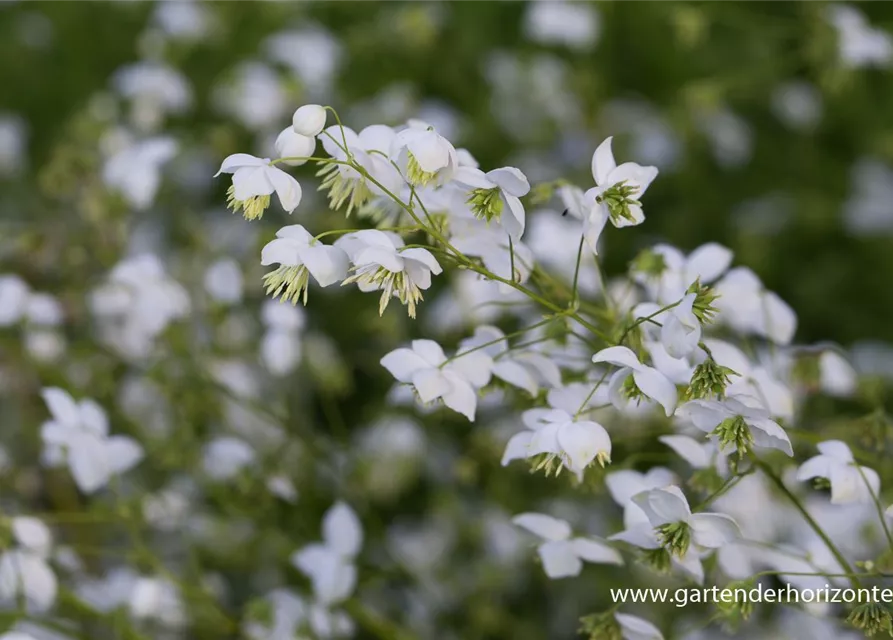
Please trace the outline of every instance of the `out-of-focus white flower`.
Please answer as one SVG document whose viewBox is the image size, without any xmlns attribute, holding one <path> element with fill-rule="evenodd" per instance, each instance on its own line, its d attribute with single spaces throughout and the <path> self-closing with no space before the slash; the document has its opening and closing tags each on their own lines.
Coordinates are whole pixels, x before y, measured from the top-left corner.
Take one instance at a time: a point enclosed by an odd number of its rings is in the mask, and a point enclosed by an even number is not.
<svg viewBox="0 0 893 640">
<path fill-rule="evenodd" d="M 298 634 L 300 626 L 307 621 L 308 610 L 307 605 L 300 597 L 285 589 L 277 589 L 265 595 L 264 600 L 270 604 L 272 609 L 270 618 L 264 619 L 248 619 L 243 624 L 243 631 L 249 640 L 302 640 Z"/>
<path fill-rule="evenodd" d="M 205 472 L 211 479 L 218 481 L 225 481 L 234 477 L 243 469 L 253 464 L 257 458 L 253 449 L 244 441 L 234 437 L 218 437 L 208 443 L 204 448 L 202 465 Z"/>
<path fill-rule="evenodd" d="M 337 502 L 325 514 L 322 524 L 323 538 L 322 542 L 308 545 L 293 554 L 291 560 L 292 564 L 310 578 L 316 599 L 321 603 L 328 606 L 338 603 L 350 596 L 356 585 L 357 572 L 354 561 L 362 546 L 363 540 L 363 531 L 361 522 L 351 507 L 344 502 Z"/>
<path fill-rule="evenodd" d="M 776 117 L 793 129 L 802 130 L 812 130 L 821 118 L 823 109 L 821 93 L 815 86 L 803 81 L 791 81 L 777 87 L 772 93 L 771 104 Z"/>
<path fill-rule="evenodd" d="M 838 50 L 840 58 L 845 66 L 853 68 L 872 66 L 884 67 L 889 65 L 893 59 L 893 39 L 890 34 L 881 29 L 872 28 L 867 21 L 863 13 L 851 5 L 835 4 L 828 7 L 828 19 L 838 32 Z"/>
<path fill-rule="evenodd" d="M 20 595 L 24 600 L 28 610 L 42 612 L 50 608 L 56 600 L 57 588 L 57 579 L 48 562 L 52 546 L 52 536 L 48 528 L 39 519 L 31 517 L 12 517 L 10 524 L 15 546 L 4 550 L 0 556 L 0 601 L 14 605 L 16 600 Z"/>
<path fill-rule="evenodd" d="M 245 62 L 235 69 L 233 80 L 217 88 L 215 93 L 219 109 L 235 118 L 245 126 L 253 130 L 265 130 L 276 126 L 288 110 L 288 101 L 279 76 L 267 65 L 257 62 Z"/>
<path fill-rule="evenodd" d="M 584 561 L 592 563 L 622 565 L 623 561 L 620 553 L 603 542 L 587 537 L 572 537 L 572 530 L 567 522 L 540 513 L 524 513 L 513 517 L 512 522 L 545 540 L 537 549 L 544 571 L 549 578 L 556 579 L 580 575 Z"/>
<path fill-rule="evenodd" d="M 7 114 L 0 114 L 0 176 L 9 176 L 17 174 L 26 163 L 26 129 L 22 121 L 19 117 Z"/>
<path fill-rule="evenodd" d="M 30 289 L 22 279 L 16 275 L 2 275 L 0 279 L 0 327 L 10 326 L 19 322 L 26 312 Z"/>
<path fill-rule="evenodd" d="M 893 199 L 893 168 L 888 164 L 878 159 L 870 158 L 861 158 L 851 167 L 850 178 L 852 183 L 851 192 L 844 206 L 843 216 L 845 225 L 850 233 L 861 235 L 873 235 L 877 233 L 891 233 L 893 229 L 893 217 L 889 204 Z"/>
<path fill-rule="evenodd" d="M 124 436 L 110 436 L 107 417 L 103 409 L 91 399 L 84 399 L 77 404 L 65 390 L 53 387 L 44 389 L 42 393 L 53 419 L 44 423 L 41 428 L 41 436 L 46 447 L 45 460 L 54 466 L 66 462 L 75 482 L 84 493 L 92 493 L 107 484 L 112 477 L 126 472 L 140 462 L 144 455 L 142 446 L 134 439 Z"/>
<path fill-rule="evenodd" d="M 342 57 L 341 43 L 321 27 L 309 26 L 302 29 L 280 32 L 267 39 L 265 47 L 270 58 L 287 66 L 301 81 L 312 95 L 320 96 L 329 93 Z"/>
<path fill-rule="evenodd" d="M 190 0 L 179 0 L 175 2 L 165 2 L 157 4 L 153 19 L 169 37 L 184 40 L 198 40 L 207 34 L 212 24 L 207 7 L 201 3 Z"/>
<path fill-rule="evenodd" d="M 719 310 L 717 321 L 727 324 L 739 332 L 756 334 L 767 338 L 779 344 L 789 344 L 793 338 L 797 324 L 796 315 L 789 305 L 773 292 L 765 290 L 759 278 L 747 267 L 739 267 L 729 271 L 715 286 L 715 292 L 720 296 L 713 304 Z"/>
<path fill-rule="evenodd" d="M 154 62 L 140 62 L 119 69 L 115 74 L 113 80 L 114 87 L 119 94 L 132 101 L 132 119 L 135 126 L 144 131 L 157 130 L 167 114 L 180 114 L 189 109 L 192 103 L 192 90 L 186 77 L 179 71 L 169 66 Z"/>
<path fill-rule="evenodd" d="M 751 158 L 753 147 L 753 133 L 747 122 L 727 108 L 721 108 L 704 112 L 696 113 L 696 125 L 704 134 L 711 144 L 714 156 L 720 166 L 728 168 L 737 168 L 747 163 Z"/>
<path fill-rule="evenodd" d="M 478 352 L 461 357 L 457 357 L 449 362 L 440 345 L 431 340 L 413 340 L 411 348 L 398 348 L 381 358 L 381 364 L 400 382 L 412 384 L 422 402 L 428 403 L 440 398 L 446 406 L 466 416 L 470 421 L 474 421 L 477 400 L 475 389 L 485 386 L 490 378 L 490 369 L 492 362 L 489 357 Z"/>
<path fill-rule="evenodd" d="M 567 2 L 559 0 L 540 0 L 530 4 L 525 15 L 524 24 L 525 32 L 532 40 L 545 44 L 557 44 L 576 49 L 588 49 L 594 45 L 599 35 L 600 27 L 599 16 L 595 7 L 587 4 Z"/>
<path fill-rule="evenodd" d="M 178 150 L 178 143 L 170 137 L 156 137 L 137 142 L 123 148 L 107 159 L 103 167 L 102 176 L 107 186 L 120 192 L 131 206 L 138 210 L 144 210 L 153 204 L 161 181 L 161 171 L 164 165 L 174 157 Z"/>
<path fill-rule="evenodd" d="M 185 624 L 187 620 L 184 604 L 177 586 L 165 578 L 155 577 L 140 577 L 136 581 L 129 596 L 127 605 L 130 613 L 135 619 L 152 620 L 164 626 L 176 628 Z"/>
<path fill-rule="evenodd" d="M 838 440 L 827 440 L 816 445 L 821 455 L 812 457 L 800 466 L 797 473 L 797 479 L 802 481 L 814 478 L 824 478 L 831 484 L 831 504 L 872 503 L 880 494 L 880 478 L 873 469 L 858 465 L 846 443 Z"/>
<path fill-rule="evenodd" d="M 647 289 L 650 297 L 662 304 L 669 304 L 677 301 L 683 297 L 690 286 L 697 281 L 704 285 L 712 283 L 727 271 L 732 259 L 732 252 L 725 247 L 716 243 L 708 243 L 699 247 L 686 256 L 676 248 L 665 244 L 654 245 L 646 252 L 645 257 L 634 263 L 633 278 Z"/>
<path fill-rule="evenodd" d="M 155 338 L 173 321 L 185 317 L 191 307 L 188 295 L 181 285 L 166 275 L 161 261 L 155 255 L 143 254 L 121 261 L 111 272 L 106 282 L 92 291 L 89 300 L 91 310 L 98 319 L 103 336 L 110 343 L 129 357 L 145 357 L 150 352 Z"/>
<path fill-rule="evenodd" d="M 243 275 L 238 263 L 231 259 L 221 259 L 211 264 L 206 270 L 204 276 L 204 286 L 211 298 L 218 302 L 231 305 L 241 301 L 243 293 Z"/>
</svg>

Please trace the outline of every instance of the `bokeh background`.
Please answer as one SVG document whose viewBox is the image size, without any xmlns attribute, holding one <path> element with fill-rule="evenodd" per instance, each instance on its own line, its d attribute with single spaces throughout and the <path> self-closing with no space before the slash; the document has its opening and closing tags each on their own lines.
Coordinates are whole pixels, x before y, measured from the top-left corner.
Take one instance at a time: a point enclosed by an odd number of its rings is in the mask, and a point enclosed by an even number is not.
<svg viewBox="0 0 893 640">
<path fill-rule="evenodd" d="M 826 2 L 740 2 L 331 2 L 3 2 L 0 14 L 0 274 L 13 274 L 59 301 L 63 318 L 49 330 L 25 326 L 0 327 L 4 493 L 9 510 L 86 513 L 113 507 L 80 498 L 65 477 L 40 469 L 38 426 L 47 417 L 39 389 L 53 384 L 98 399 L 119 431 L 139 435 L 149 451 L 129 495 L 160 491 L 179 478 L 191 486 L 201 474 L 203 445 L 216 434 L 236 431 L 253 443 L 257 467 L 286 474 L 299 492 L 296 504 L 269 495 L 258 472 L 240 475 L 238 487 L 202 483 L 185 492 L 216 527 L 219 545 L 174 543 L 175 533 L 155 532 L 155 554 L 194 583 L 213 573 L 226 587 L 225 609 L 234 619 L 270 586 L 302 582 L 280 559 L 317 535 L 320 516 L 336 496 L 347 499 L 362 516 L 370 543 L 360 591 L 378 614 L 354 610 L 362 637 L 402 637 L 384 621 L 393 618 L 411 638 L 571 638 L 579 616 L 606 606 L 606 587 L 626 582 L 627 574 L 594 569 L 575 582 L 549 583 L 532 562 L 504 563 L 520 544 L 506 517 L 555 495 L 555 488 L 522 470 L 498 467 L 508 415 L 496 415 L 472 427 L 440 411 L 422 418 L 405 409 L 399 429 L 386 401 L 392 382 L 377 363 L 382 354 L 411 338 L 436 332 L 448 345 L 471 332 L 465 318 L 443 327 L 425 316 L 450 285 L 438 283 L 414 324 L 393 308 L 380 320 L 373 297 L 313 291 L 301 332 L 299 365 L 286 375 L 270 375 L 256 351 L 263 332 L 259 249 L 281 225 L 299 221 L 315 231 L 345 226 L 315 192 L 312 168 L 298 169 L 306 200 L 292 220 L 275 207 L 252 226 L 225 210 L 225 183 L 211 179 L 222 158 L 239 150 L 270 157 L 272 141 L 301 103 L 331 104 L 352 127 L 422 118 L 489 167 L 516 165 L 535 182 L 564 178 L 587 186 L 591 151 L 610 134 L 618 157 L 658 166 L 662 174 L 648 193 L 646 225 L 611 235 L 603 251 L 608 275 L 622 274 L 638 251 L 660 240 L 689 251 L 708 241 L 722 242 L 797 310 L 799 342 L 833 341 L 850 350 L 861 371 L 888 375 L 893 368 L 893 174 L 893 2 L 855 3 L 861 24 Z M 145 358 L 124 358 L 102 343 L 88 304 L 89 294 L 123 257 L 150 249 L 193 300 L 188 317 L 168 328 Z M 103 166 L 126 137 L 170 136 L 179 149 L 160 169 L 158 191 L 143 207 L 104 174 Z M 130 548 L 127 527 L 68 524 L 59 535 L 74 547 Z M 611 531 L 578 493 L 566 492 L 568 518 Z M 234 261 L 240 284 L 214 286 L 206 269 L 218 261 Z M 272 423 L 288 444 L 267 447 L 254 441 L 256 422 Z M 182 637 L 240 637 L 217 630 L 211 613 Z M 533 220 L 560 215 L 556 201 L 532 209 Z M 110 565 L 107 557 L 85 559 L 97 576 Z M 100 637 L 109 630 L 94 619 L 84 623 Z M 146 415 L 164 424 L 146 436 Z M 244 415 L 231 416 L 231 399 Z M 446 314 L 453 298 L 435 308 Z M 536 223 L 526 237 L 535 246 Z"/>
</svg>

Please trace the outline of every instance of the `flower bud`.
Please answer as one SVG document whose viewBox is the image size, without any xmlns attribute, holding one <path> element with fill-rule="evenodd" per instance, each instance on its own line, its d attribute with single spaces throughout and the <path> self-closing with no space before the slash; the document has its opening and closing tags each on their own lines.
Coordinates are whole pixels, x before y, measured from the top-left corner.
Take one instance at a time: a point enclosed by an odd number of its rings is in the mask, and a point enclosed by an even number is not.
<svg viewBox="0 0 893 640">
<path fill-rule="evenodd" d="M 286 128 L 280 134 L 275 142 L 275 146 L 277 153 L 280 158 L 306 158 L 312 155 L 315 149 L 316 143 L 315 138 L 296 133 L 292 128 Z M 291 166 L 299 166 L 305 164 L 307 159 L 291 159 L 281 161 Z"/>
<path fill-rule="evenodd" d="M 319 105 L 312 104 L 302 106 L 296 110 L 293 116 L 293 131 L 303 136 L 314 137 L 320 134 L 325 126 L 326 120 L 326 113 L 324 108 Z"/>
</svg>

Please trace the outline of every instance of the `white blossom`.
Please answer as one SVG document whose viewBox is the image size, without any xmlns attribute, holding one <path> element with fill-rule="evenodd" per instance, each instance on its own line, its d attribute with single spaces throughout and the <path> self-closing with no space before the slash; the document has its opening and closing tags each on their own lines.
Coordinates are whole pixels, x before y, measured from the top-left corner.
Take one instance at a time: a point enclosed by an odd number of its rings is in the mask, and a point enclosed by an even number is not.
<svg viewBox="0 0 893 640">
<path fill-rule="evenodd" d="M 675 386 L 666 376 L 655 369 L 641 363 L 633 352 L 628 347 L 616 346 L 601 350 L 591 358 L 594 363 L 606 362 L 621 368 L 612 375 L 609 384 L 612 402 L 619 409 L 623 408 L 627 400 L 643 395 L 659 403 L 664 409 L 667 416 L 672 415 L 676 407 L 677 393 Z M 634 387 L 629 386 L 630 380 L 634 383 Z"/>
<path fill-rule="evenodd" d="M 272 164 L 269 158 L 262 159 L 248 154 L 239 153 L 227 156 L 214 178 L 223 173 L 233 174 L 232 185 L 228 190 L 228 205 L 235 212 L 242 211 L 246 220 L 253 220 L 261 218 L 265 210 L 269 207 L 271 194 L 276 193 L 284 210 L 288 213 L 292 213 L 300 203 L 302 195 L 301 185 L 290 175 Z"/>
<path fill-rule="evenodd" d="M 622 565 L 623 561 L 621 555 L 607 544 L 590 537 L 572 537 L 572 530 L 567 522 L 540 513 L 523 513 L 513 517 L 512 522 L 536 535 L 545 541 L 536 548 L 544 569 L 549 578 L 556 579 L 580 575 L 584 561 L 592 563 Z"/>
<path fill-rule="evenodd" d="M 492 363 L 488 355 L 478 352 L 455 358 L 448 362 L 441 346 L 431 340 L 414 340 L 410 348 L 398 348 L 381 358 L 381 364 L 400 382 L 412 384 L 421 401 L 428 403 L 440 398 L 446 406 L 466 416 L 470 421 L 474 421 L 477 403 L 476 390 L 489 382 Z M 479 366 L 482 361 L 484 366 Z"/>
<path fill-rule="evenodd" d="M 797 479 L 802 481 L 814 478 L 825 478 L 831 483 L 831 504 L 872 503 L 878 498 L 880 490 L 880 478 L 874 470 L 857 464 L 848 446 L 840 440 L 829 440 L 816 444 L 820 454 L 811 458 L 802 464 L 797 471 Z"/>
</svg>

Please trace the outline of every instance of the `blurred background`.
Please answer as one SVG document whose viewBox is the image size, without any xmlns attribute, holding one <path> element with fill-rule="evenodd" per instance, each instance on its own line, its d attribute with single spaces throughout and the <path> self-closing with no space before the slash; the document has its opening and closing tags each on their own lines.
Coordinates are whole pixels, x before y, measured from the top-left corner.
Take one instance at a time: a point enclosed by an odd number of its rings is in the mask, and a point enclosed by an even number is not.
<svg viewBox="0 0 893 640">
<path fill-rule="evenodd" d="M 344 227 L 343 217 L 328 212 L 310 167 L 297 169 L 306 200 L 291 218 L 274 205 L 259 224 L 249 224 L 225 210 L 225 181 L 212 179 L 223 157 L 238 150 L 269 158 L 273 140 L 302 103 L 329 104 L 351 128 L 424 119 L 487 168 L 514 164 L 534 182 L 563 178 L 588 186 L 590 154 L 602 139 L 614 134 L 616 157 L 659 166 L 661 176 L 648 191 L 645 225 L 611 234 L 603 252 L 608 276 L 622 274 L 639 250 L 666 241 L 687 252 L 710 240 L 724 244 L 797 311 L 797 342 L 833 341 L 850 350 L 860 371 L 893 376 L 893 116 L 893 3 L 683 2 L 182 2 L 0 2 L 0 275 L 16 275 L 40 301 L 21 317 L 7 288 L 0 287 L 0 383 L 7 510 L 88 513 L 113 507 L 79 497 L 67 478 L 41 469 L 38 427 L 47 417 L 39 390 L 53 384 L 100 401 L 116 430 L 138 436 L 148 451 L 128 493 L 135 502 L 167 490 L 188 498 L 196 537 L 188 563 L 169 531 L 152 524 L 156 554 L 195 583 L 214 575 L 231 616 L 276 584 L 301 584 L 300 576 L 281 565 L 288 552 L 317 536 L 320 516 L 337 496 L 351 503 L 363 519 L 370 545 L 359 591 L 381 616 L 354 611 L 362 637 L 401 638 L 381 620 L 390 617 L 423 638 L 572 638 L 578 617 L 605 606 L 606 587 L 626 577 L 595 569 L 579 580 L 549 584 L 506 518 L 555 493 L 541 478 L 498 467 L 506 435 L 516 428 L 513 415 L 493 415 L 472 427 L 441 410 L 425 417 L 385 405 L 392 382 L 377 362 L 383 354 L 413 337 L 436 335 L 448 345 L 469 334 L 474 322 L 461 308 L 461 282 L 437 283 L 414 324 L 393 308 L 379 320 L 375 297 L 314 290 L 306 312 L 278 319 L 265 310 L 258 251 L 280 226 L 299 222 L 316 232 Z M 108 331 L 95 297 L 116 263 L 149 251 L 189 299 L 147 343 Z M 234 486 L 195 479 L 208 472 L 208 442 L 235 434 L 253 449 Z M 71 526 L 60 534 L 73 548 L 130 546 L 125 526 Z M 566 517 L 601 534 L 614 530 L 568 491 Z M 536 252 L 538 220 L 555 220 L 562 206 L 550 201 L 533 208 L 527 240 Z M 270 493 L 263 487 L 277 473 L 287 478 L 298 497 Z M 210 624 L 193 626 L 184 637 L 233 638 Z M 101 576 L 109 559 L 83 556 L 88 571 Z"/>
</svg>

